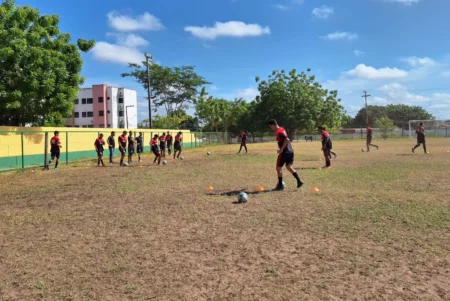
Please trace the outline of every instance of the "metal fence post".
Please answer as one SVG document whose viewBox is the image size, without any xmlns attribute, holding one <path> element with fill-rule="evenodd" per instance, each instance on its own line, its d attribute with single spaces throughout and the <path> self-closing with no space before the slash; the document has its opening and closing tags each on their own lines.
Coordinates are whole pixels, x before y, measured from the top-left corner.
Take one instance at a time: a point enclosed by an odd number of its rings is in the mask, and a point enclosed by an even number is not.
<svg viewBox="0 0 450 301">
<path fill-rule="evenodd" d="M 44 149 L 44 168 L 47 169 L 48 167 L 48 132 L 45 132 L 45 137 L 44 144 L 45 142 Z"/>
<path fill-rule="evenodd" d="M 70 164 L 69 163 L 69 153 L 68 144 L 69 146 L 68 141 L 68 132 L 66 132 L 66 165 Z"/>
<path fill-rule="evenodd" d="M 24 165 L 25 167 L 24 162 L 24 134 L 25 133 L 21 132 L 21 149 L 22 165 L 22 172 L 24 169 Z"/>
<path fill-rule="evenodd" d="M 210 131 L 210 141 L 209 139 L 211 145 L 212 141 L 212 133 Z"/>
</svg>

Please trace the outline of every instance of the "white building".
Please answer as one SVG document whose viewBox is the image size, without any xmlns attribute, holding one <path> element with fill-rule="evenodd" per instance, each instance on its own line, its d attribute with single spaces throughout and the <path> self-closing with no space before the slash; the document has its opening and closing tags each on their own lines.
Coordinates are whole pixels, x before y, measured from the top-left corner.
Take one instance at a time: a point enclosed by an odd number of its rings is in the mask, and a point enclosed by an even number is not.
<svg viewBox="0 0 450 301">
<path fill-rule="evenodd" d="M 126 128 L 133 129 L 137 128 L 137 92 L 134 90 L 123 88 L 112 87 L 104 85 L 94 85 L 90 88 L 84 88 L 80 90 L 78 97 L 74 102 L 74 111 L 72 117 L 66 119 L 65 126 L 70 127 L 99 128 Z"/>
</svg>

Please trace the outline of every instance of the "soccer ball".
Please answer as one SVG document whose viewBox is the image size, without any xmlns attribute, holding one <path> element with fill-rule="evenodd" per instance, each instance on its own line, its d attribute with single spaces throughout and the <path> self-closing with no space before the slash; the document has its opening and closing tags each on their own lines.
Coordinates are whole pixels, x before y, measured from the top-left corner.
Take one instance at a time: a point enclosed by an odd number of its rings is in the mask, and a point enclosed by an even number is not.
<svg viewBox="0 0 450 301">
<path fill-rule="evenodd" d="M 163 163 L 163 165 L 167 165 L 167 161 L 165 160 L 161 163 Z"/>
<path fill-rule="evenodd" d="M 361 151 L 364 152 L 366 151 L 362 148 Z"/>
<path fill-rule="evenodd" d="M 238 203 L 246 203 L 248 201 L 248 197 L 247 193 L 243 192 L 241 192 L 238 197 Z"/>
<path fill-rule="evenodd" d="M 284 188 L 286 188 L 286 186 L 285 182 L 282 182 L 283 189 Z"/>
<path fill-rule="evenodd" d="M 184 156 L 180 156 L 180 160 L 184 160 Z"/>
<path fill-rule="evenodd" d="M 211 153 L 209 152 L 207 152 L 207 154 L 209 157 Z"/>
<path fill-rule="evenodd" d="M 125 162 L 124 161 L 123 166 L 127 167 L 125 166 L 128 166 L 128 164 L 129 163 Z"/>
</svg>

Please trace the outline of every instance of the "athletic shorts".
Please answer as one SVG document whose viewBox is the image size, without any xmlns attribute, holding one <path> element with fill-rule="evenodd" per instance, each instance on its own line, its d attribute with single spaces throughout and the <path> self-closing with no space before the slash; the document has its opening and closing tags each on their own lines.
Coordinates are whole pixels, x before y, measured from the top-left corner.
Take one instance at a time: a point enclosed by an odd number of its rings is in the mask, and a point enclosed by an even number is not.
<svg viewBox="0 0 450 301">
<path fill-rule="evenodd" d="M 246 146 L 246 140 L 242 140 L 244 141 L 241 141 L 241 146 Z"/>
<path fill-rule="evenodd" d="M 174 143 L 171 142 L 167 142 L 167 147 L 168 149 L 172 148 L 172 144 Z"/>
<path fill-rule="evenodd" d="M 164 143 L 160 143 L 160 148 L 161 150 L 165 150 L 166 148 L 166 144 Z"/>
<path fill-rule="evenodd" d="M 421 134 L 419 135 L 417 135 L 417 144 L 424 144 L 425 142 L 425 135 Z"/>
<path fill-rule="evenodd" d="M 177 151 L 181 151 L 182 149 L 182 148 L 181 144 L 175 144 L 174 146 L 174 150 Z"/>
<path fill-rule="evenodd" d="M 131 155 L 135 153 L 134 147 L 128 147 L 128 154 Z"/>
<path fill-rule="evenodd" d="M 51 153 L 51 158 L 57 157 L 55 158 L 59 159 L 60 157 L 60 150 L 52 150 Z"/>
<path fill-rule="evenodd" d="M 156 156 L 160 156 L 160 152 L 158 148 L 154 147 L 152 147 L 152 153 Z"/>
<path fill-rule="evenodd" d="M 323 150 L 323 153 L 325 157 L 329 157 L 331 149 L 327 147 Z"/>
<path fill-rule="evenodd" d="M 97 151 L 97 155 L 99 156 L 103 156 L 103 151 Z"/>
<path fill-rule="evenodd" d="M 293 164 L 294 160 L 294 153 L 283 153 L 278 155 L 277 163 L 277 167 L 282 167 L 286 164 L 287 166 Z"/>
<path fill-rule="evenodd" d="M 371 144 L 372 140 L 372 136 L 367 136 L 367 144 Z"/>
<path fill-rule="evenodd" d="M 126 153 L 126 151 L 124 147 L 119 147 L 119 150 L 122 155 L 125 155 Z"/>
<path fill-rule="evenodd" d="M 143 153 L 143 147 L 141 146 L 137 146 L 136 149 L 136 151 L 138 154 Z"/>
</svg>

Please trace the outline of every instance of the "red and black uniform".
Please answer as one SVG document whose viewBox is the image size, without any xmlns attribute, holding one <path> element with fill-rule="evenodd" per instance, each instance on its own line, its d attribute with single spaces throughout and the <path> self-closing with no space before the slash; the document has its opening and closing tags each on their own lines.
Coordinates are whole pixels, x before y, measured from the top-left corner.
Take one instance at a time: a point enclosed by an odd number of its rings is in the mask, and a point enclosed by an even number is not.
<svg viewBox="0 0 450 301">
<path fill-rule="evenodd" d="M 323 130 L 321 132 L 322 148 L 325 158 L 327 168 L 331 166 L 330 155 L 331 149 L 332 147 L 329 133 L 327 131 Z"/>
<path fill-rule="evenodd" d="M 294 160 L 294 152 L 291 144 L 290 140 L 284 149 L 283 152 L 278 155 L 277 163 L 277 167 L 282 167 L 286 164 L 288 166 L 293 164 Z M 288 139 L 288 136 L 284 128 L 280 127 L 279 127 L 276 133 L 276 139 L 278 143 L 278 147 L 281 149 L 286 139 Z"/>
<path fill-rule="evenodd" d="M 175 136 L 174 149 L 176 151 L 181 151 L 182 149 L 182 135 L 177 135 Z"/>
<path fill-rule="evenodd" d="M 52 160 L 55 156 L 58 160 L 60 157 L 60 145 L 59 147 L 60 140 L 58 136 L 55 136 L 51 138 L 50 143 L 51 147 L 50 152 L 51 152 L 51 156 Z"/>
<path fill-rule="evenodd" d="M 143 153 L 143 137 L 141 136 L 139 136 L 135 138 L 137 145 L 136 147 L 136 151 L 138 154 Z"/>
<path fill-rule="evenodd" d="M 160 157 L 160 154 L 158 146 L 158 139 L 156 138 L 152 138 L 151 141 L 150 146 L 151 144 L 151 149 L 154 155 L 158 157 L 159 155 Z"/>
<path fill-rule="evenodd" d="M 97 138 L 94 143 L 95 145 L 98 156 L 103 156 L 105 142 L 103 138 Z"/>
<path fill-rule="evenodd" d="M 425 144 L 425 130 L 423 125 L 419 126 L 416 130 L 417 138 L 417 144 Z"/>
<path fill-rule="evenodd" d="M 135 150 L 134 145 L 134 138 L 132 136 L 128 136 L 128 154 L 130 155 L 134 154 Z"/>
<path fill-rule="evenodd" d="M 127 138 L 126 136 L 120 135 L 118 138 L 119 149 L 122 155 L 124 155 L 126 154 Z"/>
<path fill-rule="evenodd" d="M 241 138 L 241 145 L 244 146 L 246 145 L 247 139 L 247 134 L 244 132 L 242 132 L 240 136 Z"/>
<path fill-rule="evenodd" d="M 173 141 L 173 136 L 169 134 L 167 135 L 166 136 L 167 148 L 171 149 L 170 148 L 172 147 Z"/>
<path fill-rule="evenodd" d="M 372 128 L 369 125 L 366 130 L 367 136 L 367 144 L 371 144 L 372 140 L 372 136 L 373 132 Z"/>
<path fill-rule="evenodd" d="M 161 150 L 165 150 L 166 148 L 166 136 L 161 136 L 160 138 L 159 136 L 160 144 L 160 148 Z"/>
</svg>

